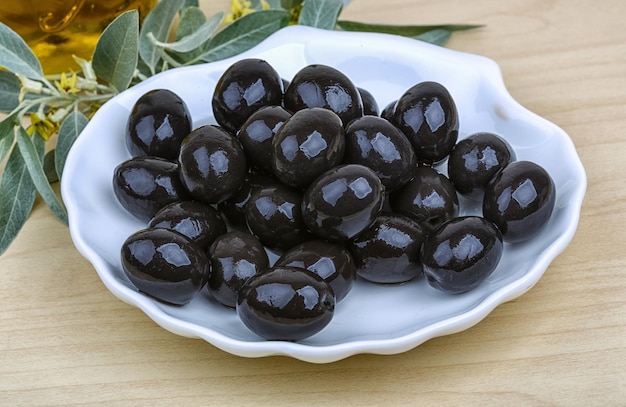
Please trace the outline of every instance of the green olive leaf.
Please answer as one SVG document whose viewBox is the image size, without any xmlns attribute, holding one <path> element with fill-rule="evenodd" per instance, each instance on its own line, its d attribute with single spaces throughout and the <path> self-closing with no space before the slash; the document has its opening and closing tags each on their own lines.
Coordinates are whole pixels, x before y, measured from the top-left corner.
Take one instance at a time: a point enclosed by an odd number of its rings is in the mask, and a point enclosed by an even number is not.
<svg viewBox="0 0 626 407">
<path fill-rule="evenodd" d="M 184 0 L 183 4 L 181 7 L 181 12 L 185 11 L 186 9 L 190 7 L 194 7 L 198 8 L 199 7 L 199 3 L 198 0 Z"/>
<path fill-rule="evenodd" d="M 158 2 L 144 20 L 139 35 L 139 54 L 141 58 L 149 68 L 152 74 L 156 73 L 156 67 L 161 58 L 159 50 L 149 38 L 147 33 L 152 33 L 152 36 L 157 40 L 162 42 L 167 40 L 172 24 L 173 20 L 181 9 L 183 5 L 183 0 L 168 0 Z"/>
<path fill-rule="evenodd" d="M 40 62 L 24 40 L 16 33 L 3 23 L 0 23 L 0 66 L 16 74 L 21 74 L 28 78 L 42 80 L 44 76 Z"/>
<path fill-rule="evenodd" d="M 0 112 L 4 113 L 8 113 L 14 110 L 19 104 L 20 82 L 16 75 L 8 71 L 0 70 Z"/>
<path fill-rule="evenodd" d="M 200 57 L 203 61 L 210 62 L 230 57 L 243 52 L 258 44 L 270 35 L 287 25 L 290 17 L 290 13 L 284 10 L 264 10 L 245 15 L 225 27 L 210 40 L 207 45 L 207 51 Z"/>
<path fill-rule="evenodd" d="M 207 20 L 191 34 L 188 35 L 178 41 L 170 43 L 158 41 L 153 35 L 152 33 L 148 33 L 148 38 L 152 41 L 155 46 L 177 52 L 188 52 L 198 48 L 208 41 L 211 35 L 215 32 L 222 22 L 224 18 L 224 12 L 219 12 Z"/>
<path fill-rule="evenodd" d="M 203 11 L 198 7 L 192 7 L 187 8 L 183 10 L 176 30 L 175 36 L 175 40 L 179 41 L 185 37 L 191 35 L 203 25 L 207 20 L 205 15 Z"/>
<path fill-rule="evenodd" d="M 44 155 L 43 166 L 44 173 L 49 184 L 59 181 L 58 175 L 55 168 L 55 162 L 56 150 L 52 149 Z"/>
<path fill-rule="evenodd" d="M 138 36 L 139 24 L 138 13 L 135 9 L 124 13 L 117 17 L 103 32 L 98 42 L 94 51 L 92 64 L 94 71 L 99 78 L 114 86 L 118 92 L 125 90 L 131 82 L 137 67 L 138 55 Z"/>
<path fill-rule="evenodd" d="M 5 158 L 10 150 L 13 144 L 15 138 L 15 134 L 14 129 L 17 124 L 16 119 L 18 113 L 14 113 L 0 120 L 0 162 L 3 162 Z"/>
<path fill-rule="evenodd" d="M 331 30 L 335 29 L 338 17 L 343 7 L 343 2 L 340 0 L 319 0 L 317 1 L 305 1 L 300 14 L 298 23 L 302 25 Z"/>
<path fill-rule="evenodd" d="M 0 221 L 0 255 L 4 253 L 17 236 L 27 219 L 32 209 L 36 195 L 36 189 L 30 177 L 24 161 L 18 148 L 14 147 L 6 163 L 0 183 Z"/>
<path fill-rule="evenodd" d="M 68 224 L 67 212 L 48 181 L 43 168 L 43 159 L 42 155 L 43 149 L 37 145 L 35 140 L 41 137 L 36 137 L 31 138 L 22 127 L 19 127 L 17 134 L 17 145 L 25 166 L 36 189 L 56 217 L 65 224 Z"/>
<path fill-rule="evenodd" d="M 450 39 L 452 32 L 446 29 L 437 29 L 429 31 L 414 37 L 416 39 L 436 45 L 442 46 Z"/>
<path fill-rule="evenodd" d="M 80 134 L 87 125 L 88 121 L 87 117 L 79 111 L 73 111 L 66 117 L 60 127 L 58 134 L 58 138 L 56 146 L 56 152 L 54 158 L 54 166 L 58 179 L 62 179 L 62 174 L 66 159 L 71 147 Z"/>
<path fill-rule="evenodd" d="M 481 27 L 484 25 L 454 25 L 450 24 L 446 25 L 397 25 L 375 24 L 371 24 L 342 20 L 337 20 L 337 27 L 342 30 L 347 31 L 374 32 L 392 34 L 411 37 L 415 37 L 430 31 L 438 29 L 448 30 L 452 32 L 457 31 L 473 29 Z"/>
</svg>

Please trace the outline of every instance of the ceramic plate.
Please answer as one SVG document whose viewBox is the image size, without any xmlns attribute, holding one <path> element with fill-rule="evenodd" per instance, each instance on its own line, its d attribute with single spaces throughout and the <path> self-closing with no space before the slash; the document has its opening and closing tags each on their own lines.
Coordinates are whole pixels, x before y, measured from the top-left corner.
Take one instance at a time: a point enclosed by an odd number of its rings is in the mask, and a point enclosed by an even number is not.
<svg viewBox="0 0 626 407">
<path fill-rule="evenodd" d="M 457 52 L 409 39 L 389 35 L 325 31 L 294 25 L 280 31 L 250 51 L 228 60 L 167 71 L 127 90 L 104 105 L 88 124 L 69 154 L 62 181 L 62 194 L 69 213 L 70 231 L 76 247 L 93 265 L 107 288 L 120 299 L 139 308 L 165 329 L 183 336 L 201 338 L 227 352 L 246 357 L 284 355 L 315 363 L 333 362 L 358 353 L 393 354 L 409 350 L 431 338 L 464 330 L 479 322 L 499 304 L 522 295 L 538 281 L 550 263 L 570 242 L 576 230 L 586 185 L 586 175 L 571 140 L 564 131 L 521 106 L 508 94 L 497 64 L 483 57 Z M 377 285 L 359 280 L 347 298 L 338 305 L 332 322 L 319 333 L 299 343 L 262 340 L 246 328 L 233 311 L 218 304 L 204 292 L 187 305 L 181 307 L 166 305 L 138 293 L 122 272 L 120 257 L 120 246 L 130 234 L 146 226 L 125 211 L 117 202 L 112 189 L 112 176 L 115 167 L 130 157 L 124 143 L 124 129 L 133 104 L 144 93 L 157 87 L 173 90 L 186 101 L 196 127 L 213 122 L 211 99 L 215 85 L 224 70 L 237 60 L 249 57 L 264 58 L 287 80 L 307 64 L 319 63 L 333 66 L 347 75 L 358 86 L 371 91 L 381 108 L 396 99 L 408 88 L 421 81 L 437 81 L 444 85 L 454 97 L 460 116 L 460 138 L 481 131 L 494 132 L 506 138 L 514 148 L 519 160 L 531 160 L 545 167 L 555 181 L 557 193 L 556 206 L 548 225 L 530 242 L 514 245 L 506 244 L 503 259 L 493 274 L 478 288 L 462 295 L 447 295 L 430 288 L 422 278 L 403 285 Z M 463 213 L 480 213 L 476 206 L 464 205 Z"/>
</svg>

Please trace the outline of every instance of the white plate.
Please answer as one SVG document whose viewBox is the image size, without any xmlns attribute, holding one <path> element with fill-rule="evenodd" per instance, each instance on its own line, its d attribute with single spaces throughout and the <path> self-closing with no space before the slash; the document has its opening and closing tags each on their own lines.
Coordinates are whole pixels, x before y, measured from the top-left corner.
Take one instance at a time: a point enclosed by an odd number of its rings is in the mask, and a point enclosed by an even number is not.
<svg viewBox="0 0 626 407">
<path fill-rule="evenodd" d="M 91 120 L 69 154 L 63 176 L 62 194 L 68 209 L 71 235 L 77 248 L 94 266 L 107 288 L 122 300 L 138 307 L 165 329 L 183 336 L 202 338 L 224 351 L 247 357 L 285 355 L 315 363 L 331 362 L 359 353 L 393 354 L 407 351 L 431 338 L 464 330 L 479 322 L 499 304 L 522 295 L 538 281 L 550 263 L 570 242 L 575 232 L 586 187 L 586 175 L 571 140 L 563 130 L 522 107 L 507 93 L 497 64 L 483 57 L 456 52 L 410 39 L 380 34 L 323 31 L 300 26 L 284 28 L 253 49 L 234 58 L 214 63 L 172 70 L 156 76 L 126 91 L 104 105 Z M 165 305 L 138 293 L 121 270 L 120 247 L 129 234 L 147 226 L 127 213 L 117 202 L 112 189 L 113 168 L 129 157 L 124 140 L 124 130 L 129 113 L 136 100 L 149 89 L 166 88 L 178 93 L 188 103 L 195 127 L 214 122 L 211 109 L 212 92 L 221 73 L 236 60 L 248 57 L 264 58 L 287 80 L 301 68 L 312 63 L 328 64 L 344 72 L 358 86 L 369 90 L 376 98 L 381 109 L 414 84 L 425 80 L 441 82 L 453 94 L 460 116 L 460 138 L 479 131 L 495 132 L 505 137 L 515 149 L 518 159 L 534 161 L 546 168 L 555 181 L 557 192 L 556 207 L 547 227 L 529 243 L 506 246 L 503 259 L 493 274 L 479 288 L 461 295 L 446 295 L 428 287 L 423 278 L 403 285 L 384 286 L 358 281 L 349 296 L 338 305 L 332 322 L 321 332 L 299 343 L 262 340 L 247 329 L 232 310 L 222 307 L 203 293 L 184 307 Z M 478 213 L 477 208 L 467 207 L 463 213 Z"/>
</svg>

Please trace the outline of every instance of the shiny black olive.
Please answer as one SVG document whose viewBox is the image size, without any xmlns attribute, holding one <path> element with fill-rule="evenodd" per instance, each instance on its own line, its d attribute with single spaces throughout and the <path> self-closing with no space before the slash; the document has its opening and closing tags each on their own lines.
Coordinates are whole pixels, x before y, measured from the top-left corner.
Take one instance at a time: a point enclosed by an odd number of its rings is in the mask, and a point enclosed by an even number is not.
<svg viewBox="0 0 626 407">
<path fill-rule="evenodd" d="M 212 99 L 212 107 L 215 118 L 218 124 L 230 132 L 235 134 L 252 113 L 265 106 L 281 105 L 283 97 L 282 79 L 271 65 L 265 60 L 253 58 L 248 58 L 236 62 L 229 67 L 218 80 Z"/>
<path fill-rule="evenodd" d="M 209 248 L 208 253 L 211 264 L 211 271 L 207 286 L 209 291 L 216 300 L 227 307 L 236 308 L 237 294 L 246 281 L 269 267 L 269 261 L 268 256 L 261 242 L 249 233 L 237 231 L 232 231 L 218 237 Z"/>
<path fill-rule="evenodd" d="M 416 158 L 411 144 L 401 131 L 386 120 L 376 116 L 365 116 L 354 120 L 347 126 L 345 138 L 346 142 L 344 162 L 364 165 L 372 169 L 379 176 L 387 192 L 397 189 L 411 180 L 416 164 Z"/>
<path fill-rule="evenodd" d="M 506 140 L 495 134 L 482 132 L 473 134 L 457 143 L 453 148 L 449 156 L 447 165 L 449 178 L 459 193 L 473 200 L 482 200 L 486 186 L 492 178 L 512 161 L 516 159 L 515 152 Z"/>
<path fill-rule="evenodd" d="M 395 107 L 397 103 L 397 100 L 394 100 L 384 107 L 382 111 L 381 112 L 380 117 L 389 121 L 393 123 L 393 116 L 395 112 Z"/>
<path fill-rule="evenodd" d="M 418 162 L 429 164 L 440 162 L 448 155 L 457 141 L 459 125 L 457 108 L 452 97 L 446 88 L 437 82 L 420 82 L 409 89 L 399 98 L 391 121 L 407 136 L 414 148 Z"/>
<path fill-rule="evenodd" d="M 251 331 L 268 340 L 300 341 L 318 333 L 330 323 L 334 314 L 336 300 L 333 291 L 329 284 L 316 274 L 307 270 L 294 267 L 275 267 L 259 274 L 249 279 L 239 292 L 236 310 L 241 320 Z"/>
<path fill-rule="evenodd" d="M 384 187 L 376 174 L 370 168 L 357 164 L 349 164 L 338 166 L 328 171 L 315 180 L 304 193 L 302 201 L 302 212 L 305 225 L 316 235 L 321 238 L 336 241 L 340 241 L 351 238 L 369 226 L 381 212 L 384 199 Z"/>
<path fill-rule="evenodd" d="M 329 283 L 335 294 L 337 303 L 344 299 L 351 290 L 356 279 L 356 271 L 353 259 L 347 249 L 340 245 L 334 244 L 319 240 L 309 240 L 292 248 L 281 256 L 273 266 L 287 266 L 303 268 L 313 272 Z"/>
<path fill-rule="evenodd" d="M 336 114 L 329 110 L 321 108 L 308 108 L 296 112 L 282 126 L 273 139 L 273 151 L 272 166 L 274 175 L 282 182 L 293 187 L 304 189 L 316 178 L 324 172 L 337 165 L 343 160 L 345 145 L 345 140 L 342 122 Z"/>
<path fill-rule="evenodd" d="M 116 198 L 127 211 L 136 217 L 147 222 L 162 208 L 170 203 L 188 199 L 188 193 L 179 178 L 179 167 L 177 163 L 165 159 L 153 157 L 135 157 L 122 163 L 115 168 L 113 179 L 113 188 Z"/>
<path fill-rule="evenodd" d="M 363 111 L 364 115 L 369 115 L 378 116 L 379 110 L 378 104 L 376 100 L 372 94 L 366 89 L 357 87 L 357 89 L 361 97 L 363 106 Z"/>
<path fill-rule="evenodd" d="M 427 234 L 446 220 L 459 215 L 459 203 L 456 191 L 449 179 L 435 169 L 428 167 L 418 167 L 415 171 L 413 179 L 400 189 L 390 194 L 390 205 L 393 211 L 409 217 L 417 221 Z"/>
<path fill-rule="evenodd" d="M 302 109 L 317 107 L 329 109 L 340 117 L 344 125 L 348 124 L 351 120 L 363 116 L 363 105 L 359 91 L 348 77 L 335 68 L 320 64 L 313 64 L 305 67 L 296 73 L 285 92 L 284 99 L 285 108 L 290 111 L 295 112 Z"/>
<path fill-rule="evenodd" d="M 496 268 L 502 256 L 503 250 L 502 236 L 499 230 L 490 222 L 480 216 L 466 216 L 452 219 L 442 224 L 427 237 L 422 247 L 422 256 L 424 275 L 431 286 L 442 291 L 453 294 L 459 294 L 470 290 L 481 284 Z"/>
<path fill-rule="evenodd" d="M 210 263 L 204 251 L 197 245 L 177 232 L 166 229 L 157 228 L 141 230 L 131 235 L 123 244 L 121 250 L 122 267 L 126 275 L 134 286 L 140 291 L 161 301 L 178 305 L 182 305 L 191 301 L 206 283 L 210 272 Z"/>
<path fill-rule="evenodd" d="M 403 283 L 411 280 L 422 274 L 422 264 L 420 256 L 421 247 L 426 235 L 417 222 L 405 216 L 388 213 L 383 213 L 366 229 L 349 241 L 348 248 L 355 262 L 357 275 L 365 279 L 377 283 Z"/>
<path fill-rule="evenodd" d="M 252 233 L 267 247 L 276 251 L 283 252 L 298 244 L 310 239 L 311 235 L 304 224 L 301 211 L 301 194 L 282 184 L 278 184 L 257 189 L 251 196 L 245 207 L 247 225 Z"/>
<path fill-rule="evenodd" d="M 181 142 L 190 132 L 192 128 L 192 120 L 188 109 L 184 101 L 174 92 L 164 89 L 157 89 L 148 92 L 141 96 L 134 105 L 128 119 L 125 138 L 127 147 L 132 156 L 151 156 L 169 159 L 176 159 Z"/>
<path fill-rule="evenodd" d="M 225 222 L 214 208 L 206 204 L 195 201 L 184 201 L 180 202 L 175 202 L 164 207 L 151 219 L 148 226 L 152 228 L 163 228 L 173 230 L 183 235 L 196 243 L 203 249 L 207 249 L 215 239 L 227 231 Z"/>
<path fill-rule="evenodd" d="M 273 174 L 272 164 L 273 154 L 273 138 L 285 121 L 291 117 L 291 113 L 279 106 L 269 106 L 260 109 L 252 114 L 242 126 L 237 137 L 244 149 L 249 166 L 254 170 L 262 171 L 266 173 Z"/>
<path fill-rule="evenodd" d="M 483 216 L 495 224 L 501 230 L 504 241 L 511 242 L 520 242 L 525 241 L 536 235 L 549 220 L 554 209 L 556 201 L 556 188 L 553 180 L 546 170 L 538 164 L 528 161 L 515 161 L 508 165 L 492 179 L 486 188 L 483 204 Z"/>
<path fill-rule="evenodd" d="M 217 205 L 219 211 L 228 221 L 232 227 L 245 230 L 248 230 L 245 215 L 245 206 L 254 192 L 259 188 L 274 185 L 280 183 L 275 178 L 256 173 L 249 173 L 240 189 L 234 193 L 231 197 Z"/>
<path fill-rule="evenodd" d="M 194 199 L 206 203 L 212 204 L 224 201 L 237 191 L 243 183 L 248 172 L 245 155 L 241 146 L 234 136 L 217 126 L 202 126 L 192 131 L 182 143 L 179 156 L 180 176 L 183 183 L 190 192 Z"/>
</svg>

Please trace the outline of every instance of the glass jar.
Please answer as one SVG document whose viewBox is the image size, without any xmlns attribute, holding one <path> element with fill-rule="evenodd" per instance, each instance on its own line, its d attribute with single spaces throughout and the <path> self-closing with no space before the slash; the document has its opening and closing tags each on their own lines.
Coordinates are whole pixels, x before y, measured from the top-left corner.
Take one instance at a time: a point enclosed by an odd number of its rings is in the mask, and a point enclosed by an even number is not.
<svg viewBox="0 0 626 407">
<path fill-rule="evenodd" d="M 53 74 L 79 70 L 72 57 L 74 55 L 89 60 L 101 33 L 114 18 L 128 10 L 137 9 L 141 20 L 154 6 L 157 0 L 22 0 L 18 1 L 0 1 L 0 20 L 20 35 L 27 43 L 38 57 L 46 74 Z"/>
</svg>

